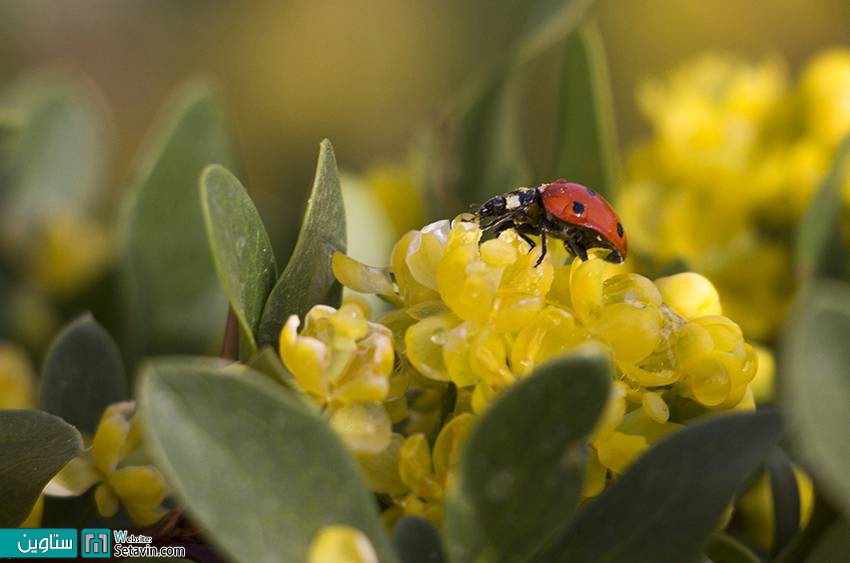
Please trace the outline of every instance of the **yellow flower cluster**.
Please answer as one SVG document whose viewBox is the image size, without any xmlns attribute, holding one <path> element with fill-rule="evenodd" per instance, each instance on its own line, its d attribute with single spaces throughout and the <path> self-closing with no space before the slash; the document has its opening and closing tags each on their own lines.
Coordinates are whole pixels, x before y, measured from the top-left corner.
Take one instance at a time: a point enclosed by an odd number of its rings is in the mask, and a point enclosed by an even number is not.
<svg viewBox="0 0 850 563">
<path fill-rule="evenodd" d="M 331 423 L 355 453 L 377 453 L 387 448 L 391 440 L 391 416 L 384 404 L 402 395 L 406 384 L 402 381 L 401 389 L 391 384 L 394 356 L 391 331 L 382 325 L 367 321 L 361 308 L 354 304 L 345 304 L 338 310 L 325 306 L 316 306 L 308 313 L 303 330 L 298 334 L 300 320 L 294 315 L 289 318 L 282 331 L 280 341 L 280 354 L 284 363 L 307 394 L 320 406 L 325 407 Z"/>
<path fill-rule="evenodd" d="M 850 131 L 850 50 L 832 50 L 815 57 L 804 70 L 798 84 L 792 87 L 782 62 L 772 59 L 760 64 L 747 64 L 721 56 L 705 56 L 675 71 L 664 80 L 649 83 L 639 91 L 639 102 L 652 127 L 652 136 L 634 149 L 629 158 L 627 181 L 620 194 L 618 210 L 629 231 L 631 251 L 647 267 L 662 267 L 680 260 L 711 278 L 721 293 L 725 309 L 741 323 L 748 337 L 770 341 L 782 319 L 794 288 L 791 249 L 795 225 L 828 170 L 839 143 Z M 850 200 L 850 181 L 844 195 Z"/>
<path fill-rule="evenodd" d="M 168 494 L 168 487 L 160 472 L 147 462 L 142 447 L 142 438 L 139 419 L 135 415 L 135 403 L 127 401 L 111 405 L 104 411 L 91 443 L 91 447 L 69 462 L 51 481 L 45 489 L 47 496 L 77 496 L 95 486 L 94 497 L 98 511 L 104 517 L 113 516 L 121 503 L 135 523 L 144 526 L 153 524 L 167 513 L 161 504 Z"/>
<path fill-rule="evenodd" d="M 502 390 L 531 373 L 541 363 L 593 341 L 607 350 L 618 371 L 609 402 L 591 441 L 585 498 L 601 493 L 609 479 L 621 473 L 651 443 L 696 416 L 711 411 L 755 408 L 750 383 L 757 373 L 758 353 L 744 341 L 740 327 L 722 315 L 717 293 L 709 281 L 694 273 L 681 274 L 653 281 L 592 255 L 586 263 L 576 259 L 567 265 L 568 254 L 560 243 L 553 243 L 545 259 L 535 268 L 540 252 L 509 231 L 485 242 L 476 223 L 441 221 L 404 235 L 394 247 L 389 268 L 372 268 L 339 253 L 333 259 L 334 274 L 348 289 L 376 294 L 397 307 L 371 324 L 360 317 L 361 311 L 349 303 L 337 311 L 321 306 L 310 312 L 304 331 L 296 336 L 297 319 L 289 320 L 281 336 L 281 356 L 300 383 L 333 412 L 340 373 L 380 372 L 387 379 L 400 381 L 396 393 L 369 397 L 393 413 L 394 432 L 382 441 L 384 449 L 356 450 L 373 491 L 388 495 L 394 505 L 384 513 L 389 523 L 402 514 L 419 515 L 439 524 L 443 497 L 450 482 L 465 437 L 473 421 Z M 356 317 L 361 327 L 358 331 L 317 330 L 313 316 L 333 320 L 336 315 Z M 372 370 L 347 359 L 344 367 L 330 370 L 335 348 L 373 358 Z M 362 341 L 378 334 L 387 339 L 388 356 L 366 352 Z M 402 401 L 404 408 L 389 408 L 389 403 Z M 346 338 L 345 345 L 333 345 L 337 338 Z M 328 381 L 320 391 L 315 381 Z M 299 343 L 311 351 L 297 350 Z"/>
</svg>

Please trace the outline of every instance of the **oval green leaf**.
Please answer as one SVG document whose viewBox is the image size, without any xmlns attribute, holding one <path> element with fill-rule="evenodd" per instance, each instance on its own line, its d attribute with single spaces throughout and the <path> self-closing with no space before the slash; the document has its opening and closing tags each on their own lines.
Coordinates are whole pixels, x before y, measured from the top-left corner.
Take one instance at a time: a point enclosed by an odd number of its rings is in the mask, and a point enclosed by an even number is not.
<svg viewBox="0 0 850 563">
<path fill-rule="evenodd" d="M 803 279 L 818 277 L 826 277 L 846 279 L 848 273 L 847 246 L 842 239 L 840 224 L 843 206 L 841 192 L 844 181 L 846 165 L 850 152 L 850 137 L 837 150 L 832 168 L 811 200 L 797 230 L 795 250 L 795 264 L 797 276 Z"/>
<path fill-rule="evenodd" d="M 604 407 L 614 375 L 608 360 L 596 352 L 584 351 L 547 363 L 530 376 L 513 386 L 484 412 L 472 430 L 462 453 L 455 484 L 446 503 L 446 525 L 448 549 L 453 562 L 477 561 L 482 557 L 488 561 L 523 561 L 544 546 L 552 537 L 565 529 L 576 511 L 585 473 L 587 437 L 593 429 Z"/>
<path fill-rule="evenodd" d="M 50 479 L 82 449 L 82 440 L 76 429 L 58 417 L 39 411 L 13 410 L 0 410 L 0 500 L 0 527 L 16 527 L 28 516 L 35 502 Z"/>
<path fill-rule="evenodd" d="M 375 499 L 366 488 L 359 467 L 329 426 L 312 410 L 264 376 L 247 370 L 227 375 L 207 361 L 154 361 L 143 369 L 139 394 L 150 452 L 174 488 L 212 540 L 233 560 L 247 562 L 306 561 L 309 545 L 317 531 L 325 525 L 346 524 L 361 530 L 370 538 L 382 562 L 396 561 L 390 543 L 379 519 Z"/>
<path fill-rule="evenodd" d="M 405 516 L 400 519 L 396 525 L 393 540 L 394 545 L 402 563 L 445 563 L 440 534 L 432 524 L 423 518 L 411 516 Z"/>
<path fill-rule="evenodd" d="M 553 179 L 562 177 L 591 187 L 612 202 L 619 180 L 619 165 L 613 104 L 603 42 L 596 24 L 588 23 L 569 36 L 564 43 L 564 59 L 560 81 L 559 105 L 556 127 L 552 168 L 543 176 Z"/>
<path fill-rule="evenodd" d="M 850 469 L 850 435 L 847 431 L 850 414 L 850 300 L 850 286 L 841 282 L 822 281 L 814 283 L 803 291 L 800 300 L 788 319 L 782 351 L 783 368 L 780 372 L 780 402 L 789 417 L 789 427 L 795 448 L 800 452 L 825 492 L 846 517 L 850 519 L 850 482 L 847 477 Z"/>
<path fill-rule="evenodd" d="M 200 196 L 203 215 L 210 248 L 220 283 L 239 322 L 241 335 L 246 346 L 243 356 L 249 358 L 256 352 L 256 334 L 265 302 L 277 279 L 276 263 L 271 243 L 255 205 L 238 179 L 221 165 L 212 165 L 204 170 L 200 180 Z"/>
<path fill-rule="evenodd" d="M 258 333 L 258 345 L 277 346 L 281 328 L 288 317 L 293 314 L 303 318 L 315 304 L 340 305 L 342 289 L 332 273 L 331 262 L 334 252 L 346 252 L 346 231 L 345 212 L 336 160 L 331 142 L 326 139 L 321 144 L 315 177 L 296 245 L 287 265 L 271 292 L 264 308 Z"/>
<path fill-rule="evenodd" d="M 12 235 L 25 236 L 28 229 L 37 228 L 40 222 L 59 215 L 74 214 L 86 215 L 94 210 L 104 186 L 110 134 L 106 105 L 97 89 L 83 78 L 70 74 L 51 72 L 36 74 L 27 78 L 0 97 L 0 111 L 4 108 L 22 117 L 22 123 L 14 142 L 9 185 L 3 206 L 4 226 Z"/>
<path fill-rule="evenodd" d="M 109 404 L 128 399 L 129 395 L 128 383 L 119 349 L 110 335 L 90 314 L 85 314 L 65 327 L 53 341 L 45 358 L 40 387 L 41 408 L 45 411 L 59 416 L 82 431 L 93 435 L 102 413 Z"/>
<path fill-rule="evenodd" d="M 233 168 L 230 137 L 211 86 L 205 82 L 195 81 L 185 86 L 168 106 L 144 150 L 125 206 L 122 228 L 122 241 L 128 315 L 128 332 L 134 347 L 130 355 L 206 352 L 214 350 L 222 334 L 227 307 L 209 250 L 197 186 L 201 171 L 209 164 L 217 163 Z"/>
<path fill-rule="evenodd" d="M 657 563 L 678 563 L 698 560 L 710 536 L 737 488 L 759 465 L 782 436 L 781 417 L 774 411 L 719 415 L 697 422 L 658 441 L 600 496 L 580 512 L 568 530 L 547 549 L 538 554 L 534 561 L 550 563 L 582 563 L 586 562 L 631 563 L 638 561 Z"/>
</svg>

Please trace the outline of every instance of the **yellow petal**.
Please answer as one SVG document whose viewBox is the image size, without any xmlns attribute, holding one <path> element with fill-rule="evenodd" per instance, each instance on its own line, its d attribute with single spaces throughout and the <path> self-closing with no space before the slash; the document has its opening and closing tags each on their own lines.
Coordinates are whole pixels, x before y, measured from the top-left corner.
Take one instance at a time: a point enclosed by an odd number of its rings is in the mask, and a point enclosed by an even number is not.
<svg viewBox="0 0 850 563">
<path fill-rule="evenodd" d="M 498 391 L 494 389 L 485 381 L 480 381 L 475 387 L 472 395 L 471 404 L 472 409 L 475 414 L 479 414 L 483 412 L 488 404 L 498 395 Z"/>
<path fill-rule="evenodd" d="M 333 525 L 321 528 L 314 537 L 309 548 L 308 563 L 378 563 L 378 557 L 368 537 L 358 529 L 345 525 Z"/>
<path fill-rule="evenodd" d="M 130 466 L 118 470 L 110 476 L 109 484 L 135 523 L 144 526 L 152 524 L 165 515 L 166 511 L 161 505 L 168 493 L 168 487 L 164 479 L 158 470 L 152 466 Z"/>
<path fill-rule="evenodd" d="M 356 403 L 342 406 L 331 414 L 329 423 L 353 452 L 358 453 L 377 453 L 389 446 L 392 437 L 391 420 L 383 405 L 376 403 L 362 404 Z"/>
<path fill-rule="evenodd" d="M 378 453 L 360 453 L 357 458 L 365 475 L 369 489 L 373 492 L 394 495 L 400 495 L 406 491 L 407 487 L 401 479 L 399 470 L 400 456 L 404 438 L 401 434 L 393 433 L 389 445 Z"/>
<path fill-rule="evenodd" d="M 596 449 L 592 447 L 588 447 L 588 457 L 584 484 L 581 494 L 582 498 L 588 498 L 596 496 L 604 489 L 607 477 L 607 469 L 602 464 L 599 459 Z"/>
<path fill-rule="evenodd" d="M 91 449 L 95 467 L 104 475 L 111 474 L 120 460 L 123 449 L 131 428 L 129 417 L 134 406 L 131 402 L 112 404 L 104 411 L 95 433 Z"/>
<path fill-rule="evenodd" d="M 31 363 L 22 349 L 10 344 L 0 343 L 0 409 L 29 409 L 35 407 L 36 385 Z"/>
<path fill-rule="evenodd" d="M 687 272 L 657 279 L 655 283 L 658 288 L 665 303 L 678 314 L 687 319 L 692 319 L 709 315 L 718 315 L 722 314 L 719 295 L 713 284 L 705 277 L 693 272 Z"/>
<path fill-rule="evenodd" d="M 690 390 L 696 400 L 703 405 L 710 407 L 721 405 L 728 398 L 732 389 L 732 378 L 728 361 L 722 353 L 712 352 L 689 360 L 680 368 L 690 383 Z"/>
<path fill-rule="evenodd" d="M 332 267 L 334 275 L 341 284 L 359 293 L 373 294 L 380 295 L 399 304 L 400 300 L 396 294 L 391 275 L 389 269 L 370 267 L 355 260 L 340 252 L 335 252 L 332 261 Z"/>
<path fill-rule="evenodd" d="M 418 231 L 410 231 L 399 240 L 394 247 L 391 257 L 391 268 L 402 300 L 407 306 L 426 301 L 433 301 L 438 298 L 436 291 L 418 281 L 411 272 L 406 259 L 411 245 L 418 235 Z"/>
<path fill-rule="evenodd" d="M 405 256 L 405 262 L 413 278 L 422 285 L 432 290 L 437 290 L 437 265 L 442 258 L 450 230 L 450 223 L 446 220 L 441 220 L 423 227 L 420 231 L 415 231 Z"/>
<path fill-rule="evenodd" d="M 653 392 L 647 391 L 642 394 L 642 407 L 646 414 L 656 422 L 661 423 L 665 423 L 669 419 L 670 413 L 669 408 L 660 394 Z"/>
<path fill-rule="evenodd" d="M 622 474 L 627 468 L 647 447 L 647 441 L 644 437 L 636 435 L 630 435 L 619 432 L 612 432 L 603 439 L 594 444 L 597 449 L 600 462 L 609 469 L 618 474 Z"/>
<path fill-rule="evenodd" d="M 466 413 L 455 417 L 442 428 L 434 445 L 433 458 L 434 469 L 438 479 L 444 481 L 448 474 L 457 464 L 464 443 L 473 422 L 473 415 Z"/>
<path fill-rule="evenodd" d="M 99 514 L 104 517 L 111 517 L 117 512 L 119 504 L 118 498 L 107 483 L 100 483 L 95 489 L 94 495 L 95 501 Z"/>
<path fill-rule="evenodd" d="M 446 341 L 448 331 L 455 327 L 460 322 L 451 312 L 426 318 L 408 328 L 405 334 L 405 347 L 408 359 L 419 372 L 426 377 L 438 381 L 449 381 L 449 374 L 443 356 L 443 347 Z"/>
<path fill-rule="evenodd" d="M 627 303 L 616 303 L 602 307 L 599 313 L 598 318 L 592 325 L 592 331 L 611 347 L 618 362 L 635 363 L 649 356 L 659 343 L 662 333 L 663 318 L 658 308 L 651 304 L 637 307 Z"/>
<path fill-rule="evenodd" d="M 326 372 L 329 368 L 330 360 L 330 352 L 326 344 L 316 338 L 305 336 L 299 336 L 297 332 L 300 322 L 297 316 L 291 315 L 282 329 L 280 340 L 280 355 L 284 364 L 305 391 L 316 397 L 325 397 L 328 392 L 328 385 Z"/>
<path fill-rule="evenodd" d="M 515 378 L 507 364 L 507 357 L 508 351 L 505 341 L 502 336 L 485 327 L 474 336 L 470 344 L 470 352 L 469 361 L 471 370 L 494 388 L 507 386 L 514 382 Z"/>
<path fill-rule="evenodd" d="M 770 350 L 760 346 L 754 346 L 758 358 L 757 363 L 757 370 L 751 385 L 754 397 L 757 404 L 768 403 L 774 399 L 775 393 L 774 385 L 775 373 L 775 361 L 773 355 Z"/>
<path fill-rule="evenodd" d="M 450 380 L 460 388 L 476 385 L 480 377 L 472 369 L 470 365 L 470 342 L 472 326 L 468 320 L 445 333 L 445 343 L 442 348 L 443 359 Z"/>
<path fill-rule="evenodd" d="M 594 443 L 608 435 L 615 430 L 623 419 L 626 409 L 626 398 L 627 388 L 622 382 L 616 381 L 611 386 L 606 404 L 590 440 Z"/>
<path fill-rule="evenodd" d="M 399 473 L 402 481 L 415 494 L 423 498 L 440 498 L 443 492 L 442 488 L 436 480 L 434 473 L 430 449 L 424 434 L 418 433 L 405 439 L 400 452 L 399 463 Z"/>
</svg>

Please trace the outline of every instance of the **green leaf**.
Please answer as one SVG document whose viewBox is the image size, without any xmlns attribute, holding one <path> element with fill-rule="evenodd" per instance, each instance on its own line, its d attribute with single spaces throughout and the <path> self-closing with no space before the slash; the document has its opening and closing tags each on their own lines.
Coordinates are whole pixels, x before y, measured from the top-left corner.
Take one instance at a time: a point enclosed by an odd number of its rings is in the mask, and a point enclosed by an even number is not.
<svg viewBox="0 0 850 563">
<path fill-rule="evenodd" d="M 570 35 L 581 20 L 593 0 L 539 0 L 524 4 L 521 13 L 514 14 L 518 21 L 526 21 L 520 38 L 506 55 L 502 56 L 465 85 L 456 103 L 431 140 L 437 146 L 428 152 L 437 157 L 431 165 L 426 183 L 443 207 L 482 203 L 491 196 L 534 181 L 525 145 L 523 127 L 526 117 L 524 110 L 528 104 L 526 89 L 530 63 L 545 51 Z M 459 197 L 460 202 L 451 200 Z"/>
<path fill-rule="evenodd" d="M 332 273 L 331 260 L 335 251 L 346 252 L 346 227 L 344 206 L 335 156 L 331 143 L 327 139 L 321 142 L 316 172 L 304 219 L 295 248 L 285 269 L 273 289 L 265 305 L 258 333 L 258 344 L 277 346 L 282 325 L 290 315 L 295 314 L 302 318 L 316 304 L 339 306 L 341 299 L 341 287 Z"/>
<path fill-rule="evenodd" d="M 27 517 L 46 484 L 63 466 L 82 449 L 82 440 L 76 429 L 58 417 L 39 411 L 13 410 L 0 410 L 0 500 L 0 527 L 15 527 Z"/>
<path fill-rule="evenodd" d="M 325 525 L 346 524 L 362 530 L 371 540 L 382 561 L 396 561 L 389 540 L 379 519 L 375 499 L 366 488 L 358 464 L 319 415 L 264 376 L 246 371 L 228 375 L 208 362 L 168 360 L 151 362 L 143 371 L 139 393 L 142 415 L 149 440 L 149 451 L 177 493 L 212 540 L 235 562 L 306 561 L 308 548 L 315 534 Z"/>
<path fill-rule="evenodd" d="M 776 447 L 768 455 L 765 460 L 764 466 L 769 478 L 774 518 L 773 543 L 771 552 L 775 554 L 780 552 L 785 546 L 790 544 L 800 529 L 800 508 L 801 502 L 798 483 L 791 460 L 781 447 Z"/>
<path fill-rule="evenodd" d="M 712 537 L 706 549 L 706 554 L 710 560 L 716 563 L 761 563 L 759 558 L 747 547 L 743 544 L 727 534 L 723 533 L 716 533 Z"/>
<path fill-rule="evenodd" d="M 847 422 L 850 417 L 850 348 L 848 342 L 850 331 L 850 286 L 840 282 L 821 281 L 813 283 L 803 291 L 799 301 L 787 321 L 782 350 L 782 369 L 780 373 L 780 403 L 789 417 L 789 425 L 793 444 L 807 462 L 822 489 L 845 515 L 850 519 L 850 482 L 847 477 L 850 466 L 850 435 L 847 431 Z"/>
<path fill-rule="evenodd" d="M 222 166 L 213 165 L 204 170 L 200 182 L 201 205 L 211 252 L 220 283 L 238 319 L 242 337 L 248 348 L 242 356 L 251 358 L 256 351 L 256 334 L 264 304 L 277 279 L 277 268 L 271 243 L 257 210 L 249 196 L 237 178 Z"/>
<path fill-rule="evenodd" d="M 103 411 L 109 404 L 129 398 L 128 384 L 120 352 L 112 338 L 100 324 L 89 314 L 85 314 L 65 327 L 53 341 L 45 358 L 41 382 L 41 408 L 45 411 L 59 416 L 82 431 L 93 435 Z"/>
<path fill-rule="evenodd" d="M 411 516 L 405 516 L 400 519 L 396 525 L 393 541 L 402 563 L 445 563 L 439 531 L 425 519 Z"/>
<path fill-rule="evenodd" d="M 630 563 L 638 561 L 657 563 L 678 563 L 697 560 L 737 487 L 755 470 L 781 437 L 782 428 L 780 416 L 773 411 L 727 414 L 707 418 L 659 440 L 601 495 L 581 511 L 567 532 L 534 561 L 581 563 L 585 562 Z"/>
<path fill-rule="evenodd" d="M 824 535 L 806 559 L 813 563 L 836 563 L 844 561 L 850 561 L 850 525 L 843 521 L 835 521 L 827 530 Z"/>
<path fill-rule="evenodd" d="M 0 99 L 0 107 L 22 119 L 12 150 L 12 164 L 10 185 L 4 199 L 3 212 L 4 229 L 13 236 L 26 236 L 42 222 L 58 215 L 74 214 L 87 215 L 93 211 L 104 188 L 110 133 L 104 100 L 93 85 L 78 76 L 59 73 L 39 73 L 24 80 Z"/>
<path fill-rule="evenodd" d="M 432 142 L 442 144 L 433 151 L 441 157 L 435 164 L 437 168 L 431 181 L 446 205 L 453 206 L 459 205 L 451 198 L 460 198 L 460 204 L 479 204 L 496 194 L 529 182 L 531 175 L 522 143 L 521 118 L 520 108 L 523 96 L 525 72 L 521 69 L 509 75 L 504 68 L 495 68 L 468 85 L 458 104 L 446 119 L 442 133 L 433 138 Z"/>
<path fill-rule="evenodd" d="M 522 64 L 536 58 L 549 49 L 553 47 L 570 34 L 579 24 L 585 14 L 593 4 L 595 0 L 538 0 L 527 4 L 531 9 L 515 54 L 515 64 Z"/>
<path fill-rule="evenodd" d="M 456 476 L 456 485 L 446 503 L 446 524 L 449 551 L 453 561 L 522 561 L 545 545 L 552 537 L 565 529 L 576 511 L 585 473 L 587 439 L 603 409 L 614 374 L 606 358 L 594 353 L 577 353 L 544 365 L 532 375 L 513 386 L 497 401 L 488 408 L 471 431 L 461 457 Z"/>
<path fill-rule="evenodd" d="M 613 200 L 619 180 L 618 152 L 612 98 L 603 41 L 596 25 L 591 23 L 583 26 L 564 41 L 564 60 L 560 86 L 559 103 L 553 167 L 545 177 L 552 179 L 563 177 L 588 186 L 599 192 L 609 200 Z"/>
<path fill-rule="evenodd" d="M 207 164 L 220 163 L 232 169 L 233 161 L 229 134 L 211 86 L 205 82 L 195 81 L 186 85 L 169 105 L 142 155 L 141 162 L 125 205 L 122 229 L 124 270 L 129 310 L 128 318 L 131 341 L 136 346 L 131 355 L 206 352 L 214 350 L 221 336 L 227 309 L 209 250 L 198 191 L 198 178 Z"/>
<path fill-rule="evenodd" d="M 817 277 L 846 278 L 848 269 L 847 258 L 847 245 L 843 242 L 840 226 L 841 212 L 843 208 L 841 193 L 848 156 L 850 152 L 850 137 L 836 151 L 833 167 L 811 200 L 797 230 L 795 253 L 795 266 L 798 277 L 803 279 Z"/>
</svg>

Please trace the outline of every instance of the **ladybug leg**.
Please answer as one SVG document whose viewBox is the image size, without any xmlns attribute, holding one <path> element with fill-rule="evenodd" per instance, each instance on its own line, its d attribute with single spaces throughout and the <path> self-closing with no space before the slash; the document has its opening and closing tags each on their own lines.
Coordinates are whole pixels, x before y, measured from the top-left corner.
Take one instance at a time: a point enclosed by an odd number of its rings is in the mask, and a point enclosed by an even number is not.
<svg viewBox="0 0 850 563">
<path fill-rule="evenodd" d="M 527 234 L 520 230 L 518 230 L 517 233 L 520 238 L 524 241 L 529 244 L 530 247 L 529 252 L 531 252 L 536 246 L 536 244 L 534 240 L 530 238 Z"/>
<path fill-rule="evenodd" d="M 541 253 L 538 259 L 535 264 L 535 268 L 541 264 L 547 253 L 547 231 L 544 229 L 540 231 L 541 243 Z"/>
<path fill-rule="evenodd" d="M 567 238 L 566 240 L 569 251 L 575 256 L 579 257 L 583 261 L 587 261 L 588 257 L 586 249 L 580 244 L 572 238 Z"/>
</svg>

